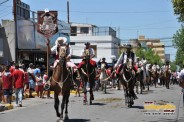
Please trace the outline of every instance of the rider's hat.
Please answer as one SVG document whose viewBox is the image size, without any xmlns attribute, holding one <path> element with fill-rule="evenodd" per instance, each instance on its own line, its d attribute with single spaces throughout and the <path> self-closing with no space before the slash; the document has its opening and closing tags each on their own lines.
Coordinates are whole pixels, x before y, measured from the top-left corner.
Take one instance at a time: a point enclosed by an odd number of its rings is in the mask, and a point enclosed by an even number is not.
<svg viewBox="0 0 184 122">
<path fill-rule="evenodd" d="M 106 60 L 105 56 L 104 58 L 103 56 L 102 60 Z"/>
<path fill-rule="evenodd" d="M 55 42 L 56 45 L 61 44 L 67 44 L 67 38 L 65 37 L 58 37 Z"/>
<path fill-rule="evenodd" d="M 88 42 L 86 42 L 85 45 L 90 45 L 90 43 Z"/>
<path fill-rule="evenodd" d="M 126 44 L 124 47 L 128 49 L 131 49 L 132 48 L 131 44 Z"/>
</svg>

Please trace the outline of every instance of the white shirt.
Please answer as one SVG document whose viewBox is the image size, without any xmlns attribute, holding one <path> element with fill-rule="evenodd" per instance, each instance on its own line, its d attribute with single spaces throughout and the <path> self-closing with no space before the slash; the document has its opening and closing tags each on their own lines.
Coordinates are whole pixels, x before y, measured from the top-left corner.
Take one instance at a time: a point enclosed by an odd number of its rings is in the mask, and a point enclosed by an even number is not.
<svg viewBox="0 0 184 122">
<path fill-rule="evenodd" d="M 93 48 L 89 48 L 90 58 L 90 59 L 95 55 L 94 50 Z M 85 54 L 85 50 L 84 48 L 81 52 L 81 56 L 84 56 Z"/>
<path fill-rule="evenodd" d="M 184 69 L 182 69 L 179 74 L 179 78 L 183 77 L 184 75 Z"/>
<path fill-rule="evenodd" d="M 121 54 L 119 58 L 114 67 L 116 68 L 123 62 L 123 64 L 125 64 L 127 60 L 127 53 L 125 52 Z M 136 54 L 134 52 L 134 62 L 136 62 Z M 124 58 L 123 56 L 124 53 Z M 123 60 L 123 59 L 124 59 L 125 60 Z"/>
</svg>

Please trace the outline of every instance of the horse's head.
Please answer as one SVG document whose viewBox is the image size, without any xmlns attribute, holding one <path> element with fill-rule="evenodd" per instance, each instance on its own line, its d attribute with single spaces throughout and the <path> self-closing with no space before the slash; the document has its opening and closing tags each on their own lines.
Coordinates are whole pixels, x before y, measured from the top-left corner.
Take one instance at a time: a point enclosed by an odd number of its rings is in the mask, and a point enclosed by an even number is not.
<svg viewBox="0 0 184 122">
<path fill-rule="evenodd" d="M 127 58 L 127 69 L 131 70 L 133 67 L 133 60 L 131 58 Z"/>
<path fill-rule="evenodd" d="M 60 46 L 59 51 L 59 59 L 61 63 L 65 61 L 66 60 L 66 56 L 67 52 L 66 46 Z"/>
<path fill-rule="evenodd" d="M 169 71 L 169 66 L 165 66 L 165 71 Z"/>
<path fill-rule="evenodd" d="M 107 64 L 103 63 L 101 65 L 101 70 L 104 71 L 106 67 L 106 65 Z"/>
<path fill-rule="evenodd" d="M 91 59 L 90 58 L 90 50 L 89 49 L 85 49 L 84 54 L 84 58 L 87 60 Z"/>
</svg>

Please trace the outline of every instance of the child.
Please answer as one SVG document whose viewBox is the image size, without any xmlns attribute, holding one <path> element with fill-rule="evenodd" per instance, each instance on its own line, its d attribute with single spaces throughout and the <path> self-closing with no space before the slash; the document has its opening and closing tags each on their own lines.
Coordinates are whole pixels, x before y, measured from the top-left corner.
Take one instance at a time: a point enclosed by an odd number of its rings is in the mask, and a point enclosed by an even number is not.
<svg viewBox="0 0 184 122">
<path fill-rule="evenodd" d="M 35 76 L 36 80 L 36 92 L 38 97 L 42 98 L 43 96 L 43 80 L 40 73 L 38 71 L 36 74 L 36 78 Z"/>
</svg>

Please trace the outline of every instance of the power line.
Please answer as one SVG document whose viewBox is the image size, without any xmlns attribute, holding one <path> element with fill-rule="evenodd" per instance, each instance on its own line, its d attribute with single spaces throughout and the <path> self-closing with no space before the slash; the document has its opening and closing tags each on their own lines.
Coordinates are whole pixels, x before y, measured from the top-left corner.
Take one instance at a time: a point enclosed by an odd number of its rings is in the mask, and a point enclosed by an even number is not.
<svg viewBox="0 0 184 122">
<path fill-rule="evenodd" d="M 169 10 L 165 11 L 71 11 L 69 12 L 80 13 L 86 13 L 90 14 L 88 13 L 95 14 L 128 14 L 126 13 L 131 14 L 148 13 L 162 13 L 171 12 L 171 10 L 167 11 Z M 61 12 L 65 12 L 67 11 L 60 10 L 56 10 Z"/>
<path fill-rule="evenodd" d="M 6 1 L 0 3 L 0 5 L 1 5 L 9 1 L 10 0 L 6 0 Z"/>
</svg>

